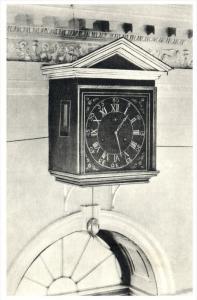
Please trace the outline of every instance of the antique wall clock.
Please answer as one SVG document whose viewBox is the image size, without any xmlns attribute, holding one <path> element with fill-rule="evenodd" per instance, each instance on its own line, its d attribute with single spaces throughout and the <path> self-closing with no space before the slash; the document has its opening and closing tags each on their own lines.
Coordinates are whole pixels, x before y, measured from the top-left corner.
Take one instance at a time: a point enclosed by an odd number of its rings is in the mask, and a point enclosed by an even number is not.
<svg viewBox="0 0 197 300">
<path fill-rule="evenodd" d="M 156 162 L 156 94 L 155 80 L 161 76 L 162 72 L 168 72 L 172 68 L 124 38 L 121 38 L 83 57 L 72 63 L 46 66 L 42 67 L 43 74 L 48 75 L 49 81 L 49 170 L 59 181 L 84 186 L 89 186 L 133 182 L 147 182 L 153 176 L 157 175 Z"/>
</svg>

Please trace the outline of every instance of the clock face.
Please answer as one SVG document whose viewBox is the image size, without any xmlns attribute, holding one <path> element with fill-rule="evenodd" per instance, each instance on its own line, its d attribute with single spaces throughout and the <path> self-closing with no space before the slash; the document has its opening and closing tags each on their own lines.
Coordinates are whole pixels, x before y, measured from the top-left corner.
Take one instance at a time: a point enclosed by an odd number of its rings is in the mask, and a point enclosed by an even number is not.
<svg viewBox="0 0 197 300">
<path fill-rule="evenodd" d="M 135 162 L 139 161 L 138 157 L 141 156 L 141 165 L 140 169 L 146 168 L 146 132 L 145 111 L 146 103 L 145 98 L 133 97 L 115 96 L 87 97 L 85 128 L 86 154 L 86 171 L 113 170 L 129 170 L 133 169 L 136 170 L 140 166 Z"/>
</svg>

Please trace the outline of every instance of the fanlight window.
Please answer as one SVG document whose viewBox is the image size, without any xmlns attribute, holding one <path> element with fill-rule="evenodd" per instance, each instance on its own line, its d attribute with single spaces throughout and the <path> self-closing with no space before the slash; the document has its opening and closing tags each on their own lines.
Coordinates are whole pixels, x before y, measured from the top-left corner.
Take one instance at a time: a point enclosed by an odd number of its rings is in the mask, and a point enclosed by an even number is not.
<svg viewBox="0 0 197 300">
<path fill-rule="evenodd" d="M 141 253 L 132 246 L 132 242 L 116 233 L 109 233 L 104 231 L 100 231 L 99 236 L 92 237 L 85 231 L 70 234 L 56 241 L 43 250 L 33 261 L 28 268 L 21 279 L 15 294 L 17 296 L 40 296 L 44 295 L 48 296 L 69 295 L 135 295 L 139 294 L 146 295 L 144 288 L 153 295 L 157 294 L 155 287 L 154 275 L 151 267 Z"/>
<path fill-rule="evenodd" d="M 16 295 L 48 295 L 52 296 L 56 295 L 79 294 L 89 294 L 102 293 L 106 288 L 106 292 L 120 290 L 124 287 L 120 286 L 122 282 L 121 277 L 121 270 L 118 262 L 115 256 L 106 243 L 100 238 L 98 236 L 92 237 L 86 232 L 76 232 L 57 241 L 44 250 L 40 254 L 32 263 L 24 275 L 17 289 Z"/>
</svg>

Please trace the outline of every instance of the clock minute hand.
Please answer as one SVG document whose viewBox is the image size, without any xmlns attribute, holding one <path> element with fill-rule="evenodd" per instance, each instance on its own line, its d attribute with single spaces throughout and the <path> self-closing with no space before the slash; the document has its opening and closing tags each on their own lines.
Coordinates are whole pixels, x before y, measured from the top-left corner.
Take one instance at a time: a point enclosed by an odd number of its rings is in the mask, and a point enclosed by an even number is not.
<svg viewBox="0 0 197 300">
<path fill-rule="evenodd" d="M 119 125 L 116 131 L 115 130 L 115 134 L 118 133 L 118 132 L 128 117 L 128 114 L 122 121 Z"/>
<path fill-rule="evenodd" d="M 122 156 L 121 149 L 118 137 L 118 132 L 117 131 L 113 132 L 115 133 L 116 138 L 119 150 L 121 156 Z"/>
</svg>

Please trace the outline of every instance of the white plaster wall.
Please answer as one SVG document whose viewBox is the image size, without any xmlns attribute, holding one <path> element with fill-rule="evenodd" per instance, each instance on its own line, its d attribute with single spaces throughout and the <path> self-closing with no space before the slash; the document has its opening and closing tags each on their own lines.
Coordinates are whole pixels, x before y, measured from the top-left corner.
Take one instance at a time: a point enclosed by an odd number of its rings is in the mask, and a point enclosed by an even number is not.
<svg viewBox="0 0 197 300">
<path fill-rule="evenodd" d="M 121 186 L 117 194 L 115 205 L 115 210 L 127 215 L 134 221 L 151 232 L 158 241 L 167 254 L 172 267 L 177 291 L 192 287 L 192 189 L 191 185 L 192 159 L 192 74 L 192 70 L 172 70 L 168 76 L 164 75 L 158 82 L 158 116 L 157 163 L 160 174 L 148 184 L 137 184 Z M 7 146 L 8 164 L 8 180 L 7 184 L 8 190 L 7 202 L 8 266 L 16 256 L 31 239 L 42 229 L 56 219 L 64 215 L 63 184 L 56 182 L 48 172 L 48 121 L 47 117 L 48 109 L 48 82 L 41 76 L 39 63 L 23 62 L 8 62 L 8 142 Z M 76 188 L 71 195 L 71 205 L 70 210 L 74 211 L 78 209 L 76 202 L 79 198 L 82 203 L 91 197 L 91 190 Z M 106 205 L 105 199 L 100 199 L 102 208 Z"/>
</svg>

